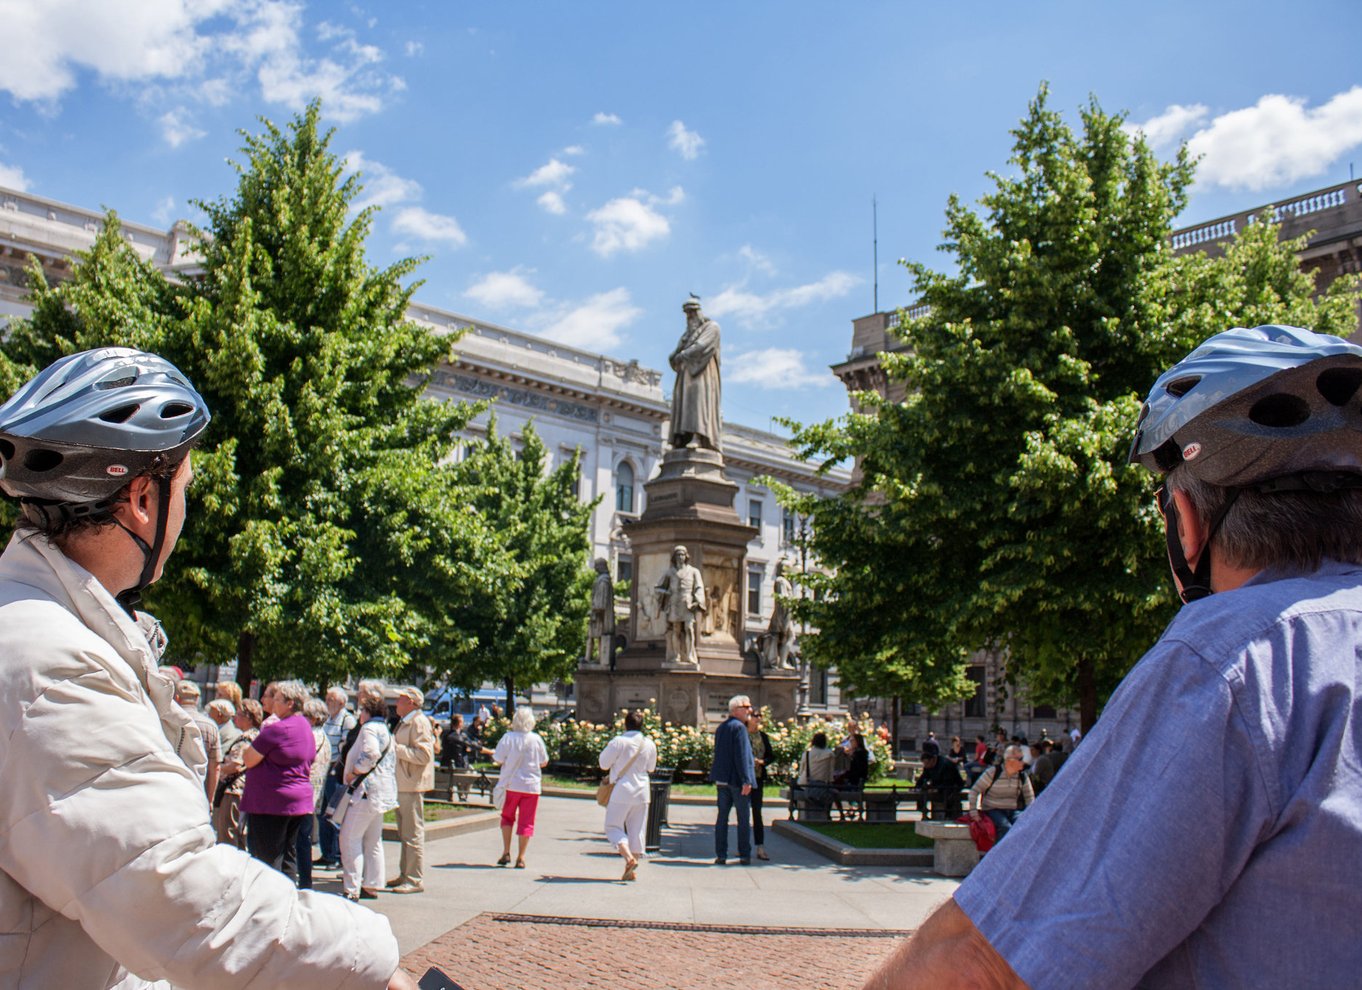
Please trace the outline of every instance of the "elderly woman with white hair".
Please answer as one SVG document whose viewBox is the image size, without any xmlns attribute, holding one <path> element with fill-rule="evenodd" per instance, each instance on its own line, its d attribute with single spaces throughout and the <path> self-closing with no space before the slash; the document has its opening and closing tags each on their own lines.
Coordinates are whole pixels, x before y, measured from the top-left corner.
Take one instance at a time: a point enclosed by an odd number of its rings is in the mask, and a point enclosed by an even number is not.
<svg viewBox="0 0 1362 990">
<path fill-rule="evenodd" d="M 527 705 L 516 709 L 511 719 L 510 730 L 499 741 L 491 756 L 501 769 L 496 789 L 501 810 L 500 823 L 503 841 L 503 854 L 497 862 L 498 867 L 509 864 L 513 828 L 519 840 L 515 868 L 525 868 L 525 853 L 534 829 L 538 801 L 542 790 L 542 769 L 548 765 L 548 752 L 543 740 L 534 730 L 535 721 L 533 710 Z"/>
<path fill-rule="evenodd" d="M 385 722 L 386 706 L 381 684 L 362 682 L 357 693 L 360 725 L 354 742 L 345 754 L 343 783 L 354 788 L 339 836 L 342 865 L 342 887 L 344 895 L 352 900 L 376 898 L 384 882 L 385 864 L 382 842 L 383 815 L 397 806 L 396 758 L 391 734 Z"/>
<path fill-rule="evenodd" d="M 296 853 L 298 833 L 314 806 L 310 772 L 317 751 L 311 724 L 302 712 L 310 695 L 303 684 L 295 680 L 276 683 L 270 697 L 276 722 L 264 724 L 256 737 L 243 752 L 241 761 L 246 769 L 245 787 L 240 807 L 247 817 L 247 848 L 251 855 L 281 871 L 297 884 L 298 878 Z"/>
</svg>

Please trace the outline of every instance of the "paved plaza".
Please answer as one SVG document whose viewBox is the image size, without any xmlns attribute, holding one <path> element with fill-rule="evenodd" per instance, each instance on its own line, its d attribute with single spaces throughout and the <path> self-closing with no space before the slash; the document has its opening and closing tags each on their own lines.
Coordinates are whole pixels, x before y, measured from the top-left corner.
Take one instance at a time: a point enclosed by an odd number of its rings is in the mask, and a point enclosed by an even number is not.
<svg viewBox="0 0 1362 990">
<path fill-rule="evenodd" d="M 876 963 L 958 885 L 922 869 L 836 865 L 767 829 L 769 862 L 713 866 L 713 806 L 672 804 L 661 851 L 645 862 L 635 883 L 621 882 L 622 863 L 602 837 L 603 810 L 590 800 L 544 797 L 524 871 L 493 866 L 500 851 L 500 834 L 493 828 L 434 840 L 427 845 L 426 893 L 407 896 L 388 894 L 369 904 L 390 918 L 409 969 L 419 974 L 433 961 L 468 990 L 505 988 L 760 987 L 774 985 L 856 988 Z M 388 874 L 394 876 L 399 847 L 386 843 Z M 337 890 L 332 874 L 320 874 L 317 889 Z"/>
</svg>

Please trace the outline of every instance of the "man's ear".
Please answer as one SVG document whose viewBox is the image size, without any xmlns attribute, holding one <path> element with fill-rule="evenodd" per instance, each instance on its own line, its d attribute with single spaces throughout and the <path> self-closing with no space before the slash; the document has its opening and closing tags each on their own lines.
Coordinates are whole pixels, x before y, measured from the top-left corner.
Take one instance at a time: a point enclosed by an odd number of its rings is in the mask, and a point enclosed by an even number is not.
<svg viewBox="0 0 1362 990">
<path fill-rule="evenodd" d="M 141 523 L 150 523 L 153 517 L 153 508 L 156 497 L 156 487 L 149 476 L 143 475 L 129 483 L 129 495 L 128 500 L 122 508 L 130 514 L 132 520 Z"/>
<path fill-rule="evenodd" d="M 1205 525 L 1186 493 L 1175 489 L 1172 493 L 1177 513 L 1177 531 L 1189 566 L 1194 569 L 1206 541 L 1207 534 Z"/>
</svg>

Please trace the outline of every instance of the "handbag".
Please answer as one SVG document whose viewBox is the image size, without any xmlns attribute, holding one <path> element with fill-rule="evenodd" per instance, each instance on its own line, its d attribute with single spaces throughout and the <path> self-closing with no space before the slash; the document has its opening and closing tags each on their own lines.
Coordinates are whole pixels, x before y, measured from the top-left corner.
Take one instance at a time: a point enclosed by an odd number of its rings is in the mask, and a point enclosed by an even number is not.
<svg viewBox="0 0 1362 990">
<path fill-rule="evenodd" d="M 377 760 L 371 768 L 358 776 L 349 784 L 337 790 L 333 795 L 324 812 L 325 819 L 337 828 L 341 827 L 358 789 L 369 775 L 379 766 L 391 748 L 394 738 L 390 731 L 388 742 Z"/>
<path fill-rule="evenodd" d="M 215 810 L 220 807 L 228 790 L 242 775 L 245 771 L 241 771 L 227 776 L 218 781 L 213 797 L 212 806 Z"/>
<path fill-rule="evenodd" d="M 596 802 L 603 807 L 607 807 L 616 784 L 608 778 L 599 784 L 596 793 Z M 640 754 L 643 747 L 641 742 L 635 752 L 618 774 L 622 777 L 634 761 Z"/>
</svg>

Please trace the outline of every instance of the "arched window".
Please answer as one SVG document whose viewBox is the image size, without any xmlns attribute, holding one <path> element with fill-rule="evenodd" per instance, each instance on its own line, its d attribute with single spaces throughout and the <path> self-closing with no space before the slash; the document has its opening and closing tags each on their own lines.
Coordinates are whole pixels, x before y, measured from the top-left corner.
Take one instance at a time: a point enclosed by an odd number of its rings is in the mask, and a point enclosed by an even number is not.
<svg viewBox="0 0 1362 990">
<path fill-rule="evenodd" d="M 634 512 L 634 472 L 632 467 L 626 460 L 617 465 L 616 474 L 616 510 L 630 513 Z"/>
</svg>

